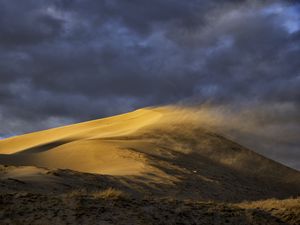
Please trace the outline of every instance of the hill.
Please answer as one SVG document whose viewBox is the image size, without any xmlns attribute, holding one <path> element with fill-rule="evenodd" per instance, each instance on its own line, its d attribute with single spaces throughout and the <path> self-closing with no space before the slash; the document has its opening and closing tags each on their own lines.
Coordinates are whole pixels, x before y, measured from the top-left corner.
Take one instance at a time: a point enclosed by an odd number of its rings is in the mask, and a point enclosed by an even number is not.
<svg viewBox="0 0 300 225">
<path fill-rule="evenodd" d="M 300 173 L 262 156 L 248 149 L 221 136 L 208 127 L 203 125 L 203 116 L 196 113 L 191 109 L 184 108 L 170 107 L 147 108 L 116 116 L 52 129 L 0 140 L 0 163 L 17 166 L 29 166 L 44 167 L 52 169 L 67 169 L 81 172 L 106 175 L 115 179 L 130 182 L 130 188 L 136 192 L 143 192 L 180 197 L 185 198 L 210 199 L 226 201 L 255 200 L 273 197 L 282 198 L 298 195 L 300 188 Z"/>
</svg>

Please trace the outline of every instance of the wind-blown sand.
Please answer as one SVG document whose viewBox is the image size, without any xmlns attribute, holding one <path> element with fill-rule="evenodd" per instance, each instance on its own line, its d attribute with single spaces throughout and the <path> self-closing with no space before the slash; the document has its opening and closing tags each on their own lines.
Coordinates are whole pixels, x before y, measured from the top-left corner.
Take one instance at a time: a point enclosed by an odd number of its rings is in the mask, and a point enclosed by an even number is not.
<svg viewBox="0 0 300 225">
<path fill-rule="evenodd" d="M 181 201 L 189 199 L 195 201 L 213 200 L 228 202 L 240 202 L 246 200 L 261 200 L 271 198 L 284 198 L 299 196 L 300 186 L 300 173 L 256 153 L 220 135 L 210 125 L 212 117 L 204 113 L 196 112 L 190 108 L 171 107 L 147 108 L 116 116 L 52 129 L 14 137 L 6 139 L 0 141 L 0 164 L 7 165 L 0 168 L 0 190 L 4 193 L 18 193 L 22 192 L 45 195 L 61 195 L 77 190 L 84 190 L 88 193 L 103 190 L 110 187 L 120 190 L 128 195 L 139 199 L 149 195 L 157 199 L 164 197 L 176 199 Z"/>
</svg>

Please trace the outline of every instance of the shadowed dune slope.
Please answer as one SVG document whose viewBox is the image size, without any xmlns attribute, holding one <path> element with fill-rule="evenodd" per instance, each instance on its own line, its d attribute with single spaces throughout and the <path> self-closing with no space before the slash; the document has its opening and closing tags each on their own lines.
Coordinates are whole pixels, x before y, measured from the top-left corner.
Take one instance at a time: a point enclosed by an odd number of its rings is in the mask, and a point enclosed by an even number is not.
<svg viewBox="0 0 300 225">
<path fill-rule="evenodd" d="M 44 167 L 52 169 L 69 169 L 82 172 L 113 176 L 125 185 L 130 183 L 130 189 L 137 192 L 143 192 L 160 195 L 166 195 L 186 198 L 211 199 L 237 201 L 245 199 L 262 199 L 272 197 L 282 198 L 299 195 L 300 185 L 300 173 L 262 156 L 218 134 L 208 126 L 204 125 L 205 115 L 201 115 L 190 109 L 184 109 L 170 106 L 157 108 L 147 108 L 121 115 L 33 133 L 10 138 L 0 141 L 0 163 L 17 166 L 29 166 Z M 26 174 L 27 183 L 29 177 L 33 177 Z M 17 178 L 22 181 L 22 174 Z M 9 178 L 17 177 L 16 173 Z"/>
</svg>

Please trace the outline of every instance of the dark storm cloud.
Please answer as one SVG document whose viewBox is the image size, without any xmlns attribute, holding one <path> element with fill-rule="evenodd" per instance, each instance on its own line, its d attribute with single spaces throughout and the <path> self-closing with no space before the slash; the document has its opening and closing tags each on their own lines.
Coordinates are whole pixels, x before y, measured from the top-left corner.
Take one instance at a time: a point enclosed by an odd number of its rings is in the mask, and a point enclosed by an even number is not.
<svg viewBox="0 0 300 225">
<path fill-rule="evenodd" d="M 62 24 L 61 20 L 50 15 L 46 13 L 46 1 L 0 1 L 0 24 L 1 30 L 0 43 L 2 47 L 15 47 L 21 45 L 33 44 L 37 44 L 43 41 L 48 41 L 55 37 L 61 32 Z"/>
<path fill-rule="evenodd" d="M 5 136 L 115 114 L 150 105 L 173 103 L 180 101 L 185 103 L 194 102 L 200 103 L 209 101 L 213 105 L 229 106 L 242 111 L 250 109 L 255 124 L 266 124 L 277 128 L 284 126 L 287 133 L 292 136 L 299 131 L 300 123 L 299 115 L 300 103 L 300 4 L 295 1 L 259 1 L 225 0 L 221 1 L 201 0 L 182 1 L 176 0 L 131 1 L 125 0 L 108 0 L 104 1 L 86 0 L 45 0 L 11 1 L 0 0 L 0 136 Z M 294 138 L 291 142 L 293 147 L 278 151 L 277 155 L 289 155 L 288 149 L 295 154 L 299 154 L 299 143 Z M 272 138 L 280 134 L 275 132 Z M 279 113 L 268 115 L 275 111 Z"/>
</svg>

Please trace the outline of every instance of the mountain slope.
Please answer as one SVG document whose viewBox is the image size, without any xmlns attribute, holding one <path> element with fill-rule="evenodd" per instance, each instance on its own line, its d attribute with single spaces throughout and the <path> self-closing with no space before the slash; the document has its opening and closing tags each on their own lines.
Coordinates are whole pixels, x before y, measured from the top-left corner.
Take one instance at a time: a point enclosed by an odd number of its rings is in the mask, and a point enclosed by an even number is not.
<svg viewBox="0 0 300 225">
<path fill-rule="evenodd" d="M 148 108 L 117 116 L 33 133 L 7 139 L 0 141 L 0 164 L 46 167 L 52 169 L 59 168 L 104 175 L 106 175 L 108 181 L 112 179 L 122 187 L 136 193 L 146 193 L 161 196 L 174 196 L 178 198 L 209 199 L 233 201 L 265 199 L 272 197 L 284 198 L 298 195 L 300 188 L 300 173 L 264 157 L 252 151 L 217 134 L 202 123 L 203 119 L 191 109 L 182 109 L 174 107 L 162 107 L 158 108 Z M 34 173 L 29 176 L 27 172 L 26 177 L 36 177 Z M 22 176 L 18 176 L 19 180 L 23 180 Z"/>
</svg>

